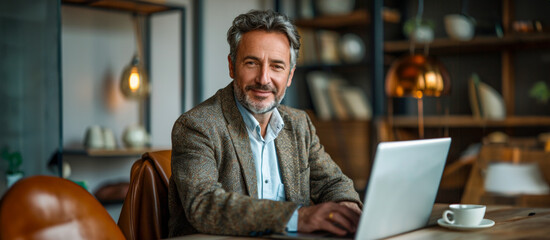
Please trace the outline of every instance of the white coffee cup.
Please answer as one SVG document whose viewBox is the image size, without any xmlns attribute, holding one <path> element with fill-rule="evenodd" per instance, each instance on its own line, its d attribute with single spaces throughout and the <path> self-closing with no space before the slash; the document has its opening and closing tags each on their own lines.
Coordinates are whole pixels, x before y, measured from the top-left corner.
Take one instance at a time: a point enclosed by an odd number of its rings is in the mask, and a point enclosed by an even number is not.
<svg viewBox="0 0 550 240">
<path fill-rule="evenodd" d="M 446 33 L 448 34 L 450 38 L 461 41 L 467 41 L 472 39 L 474 35 L 475 29 L 475 23 L 473 19 L 465 15 L 457 14 L 449 14 L 444 17 L 444 21 Z"/>
<path fill-rule="evenodd" d="M 445 222 L 449 224 L 465 226 L 476 226 L 480 224 L 483 219 L 486 210 L 486 206 L 482 205 L 466 204 L 452 204 L 448 207 L 451 209 L 444 211 L 443 216 L 442 216 Z"/>
</svg>

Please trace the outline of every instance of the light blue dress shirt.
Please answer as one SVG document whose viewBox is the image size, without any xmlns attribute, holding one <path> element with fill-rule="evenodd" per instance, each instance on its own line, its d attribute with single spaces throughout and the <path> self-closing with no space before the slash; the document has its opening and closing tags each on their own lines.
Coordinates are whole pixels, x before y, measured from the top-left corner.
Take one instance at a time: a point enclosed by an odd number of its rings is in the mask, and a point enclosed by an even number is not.
<svg viewBox="0 0 550 240">
<path fill-rule="evenodd" d="M 278 201 L 286 201 L 284 186 L 282 182 L 281 176 L 279 171 L 278 160 L 274 141 L 284 126 L 283 120 L 276 108 L 273 110 L 272 115 L 267 127 L 265 138 L 261 136 L 261 128 L 259 123 L 249 111 L 245 108 L 235 99 L 238 108 L 244 120 L 248 133 L 256 170 L 256 175 L 259 199 L 268 199 Z M 287 224 L 287 231 L 292 232 L 297 231 L 298 212 L 297 208 Z"/>
</svg>

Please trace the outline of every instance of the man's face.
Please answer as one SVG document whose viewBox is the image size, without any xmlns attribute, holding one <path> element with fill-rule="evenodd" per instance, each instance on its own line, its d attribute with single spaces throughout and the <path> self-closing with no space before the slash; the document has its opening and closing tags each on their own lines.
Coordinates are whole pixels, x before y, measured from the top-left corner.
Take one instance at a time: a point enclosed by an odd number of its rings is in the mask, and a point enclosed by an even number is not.
<svg viewBox="0 0 550 240">
<path fill-rule="evenodd" d="M 286 88 L 291 85 L 292 78 L 294 71 L 290 65 L 290 46 L 286 35 L 276 32 L 268 32 L 258 30 L 245 33 L 242 37 L 238 47 L 234 67 L 229 56 L 228 56 L 230 75 L 234 82 L 235 93 L 239 102 L 248 109 L 256 114 L 261 114 L 269 112 L 279 105 L 285 94 Z"/>
</svg>

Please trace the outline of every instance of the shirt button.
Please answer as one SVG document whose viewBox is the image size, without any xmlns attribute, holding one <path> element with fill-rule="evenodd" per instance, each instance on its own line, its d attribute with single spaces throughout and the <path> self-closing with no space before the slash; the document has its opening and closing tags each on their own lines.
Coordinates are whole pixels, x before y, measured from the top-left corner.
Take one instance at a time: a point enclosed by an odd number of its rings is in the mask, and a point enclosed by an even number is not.
<svg viewBox="0 0 550 240">
<path fill-rule="evenodd" d="M 269 180 L 265 180 L 265 183 L 268 184 L 269 182 Z"/>
</svg>

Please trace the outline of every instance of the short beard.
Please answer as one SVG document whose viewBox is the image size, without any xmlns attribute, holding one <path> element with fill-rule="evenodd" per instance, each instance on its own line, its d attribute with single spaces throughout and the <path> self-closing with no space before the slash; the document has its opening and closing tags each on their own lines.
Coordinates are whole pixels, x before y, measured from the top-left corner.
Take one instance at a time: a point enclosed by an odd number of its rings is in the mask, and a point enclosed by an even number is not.
<svg viewBox="0 0 550 240">
<path fill-rule="evenodd" d="M 243 106 L 253 114 L 263 114 L 268 113 L 272 111 L 279 106 L 286 93 L 286 90 L 283 94 L 278 100 L 277 95 L 277 90 L 273 89 L 266 85 L 258 85 L 258 84 L 251 86 L 246 86 L 244 92 L 237 82 L 238 81 L 234 81 L 234 90 L 236 98 L 242 106 Z M 258 105 L 254 104 L 254 103 L 245 92 L 252 89 L 267 90 L 271 90 L 274 94 L 275 98 L 273 102 L 267 106 L 263 107 L 263 108 Z"/>
</svg>

